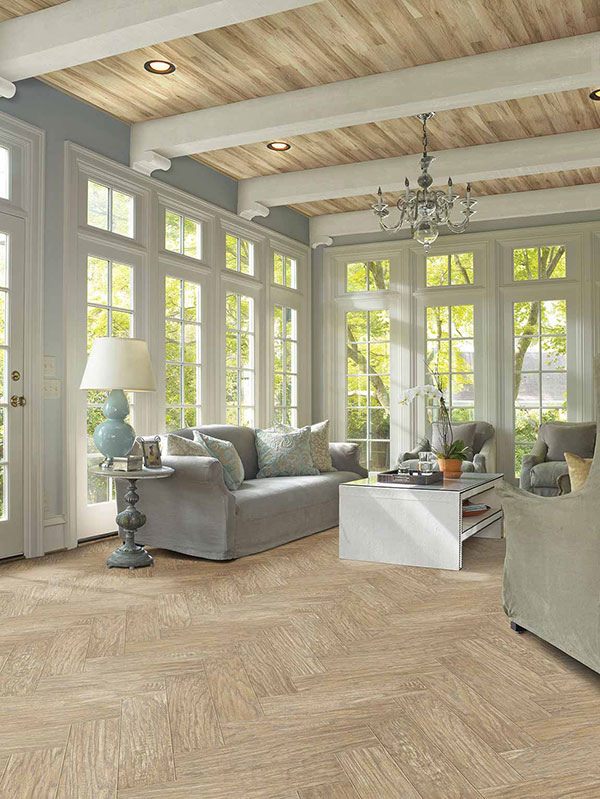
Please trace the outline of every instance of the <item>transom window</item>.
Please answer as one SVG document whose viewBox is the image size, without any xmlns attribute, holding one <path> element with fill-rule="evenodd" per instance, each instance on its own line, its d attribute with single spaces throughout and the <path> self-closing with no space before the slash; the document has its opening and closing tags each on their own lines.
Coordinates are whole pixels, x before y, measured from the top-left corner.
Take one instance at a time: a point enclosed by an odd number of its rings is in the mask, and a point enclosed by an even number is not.
<svg viewBox="0 0 600 799">
<path fill-rule="evenodd" d="M 474 280 L 474 258 L 473 253 L 462 253 L 460 254 L 435 255 L 426 257 L 426 287 L 473 284 Z"/>
<path fill-rule="evenodd" d="M 10 154 L 8 148 L 0 147 L 0 197 L 7 199 L 9 198 L 10 190 L 9 176 L 10 158 Z"/>
<path fill-rule="evenodd" d="M 132 337 L 134 333 L 134 282 L 133 267 L 90 255 L 87 260 L 87 352 L 91 350 L 92 343 L 98 337 Z M 87 449 L 89 466 L 97 466 L 103 459 L 93 443 L 93 433 L 97 425 L 105 420 L 102 408 L 108 392 L 96 390 L 87 390 Z M 93 475 L 88 475 L 88 505 L 106 502 L 114 497 L 112 482 Z M 127 420 L 132 423 L 134 394 L 127 394 L 130 405 L 130 415 Z"/>
<path fill-rule="evenodd" d="M 385 310 L 370 311 L 354 310 L 346 313 L 346 431 L 347 439 L 360 443 L 361 463 L 368 469 L 379 470 L 387 468 L 389 463 L 390 437 L 390 325 L 389 312 Z"/>
<path fill-rule="evenodd" d="M 252 298 L 228 291 L 226 298 L 226 422 L 232 424 L 254 426 L 255 406 L 254 319 L 254 302 Z"/>
<path fill-rule="evenodd" d="M 131 238 L 134 236 L 134 197 L 88 179 L 87 212 L 87 223 L 92 226 Z"/>
<path fill-rule="evenodd" d="M 226 234 L 226 268 L 243 274 L 254 275 L 254 244 L 251 242 L 236 236 Z"/>
<path fill-rule="evenodd" d="M 431 383 L 435 375 L 444 394 L 453 421 L 473 421 L 474 414 L 474 305 L 455 305 L 453 306 L 431 306 L 426 308 L 426 363 L 428 370 L 428 378 Z M 427 409 L 429 423 L 435 420 L 436 409 L 433 403 Z"/>
<path fill-rule="evenodd" d="M 274 283 L 280 285 L 293 289 L 297 289 L 297 263 L 296 259 L 278 253 L 274 253 Z"/>
<path fill-rule="evenodd" d="M 565 278 L 567 266 L 566 261 L 566 249 L 564 245 L 549 245 L 538 247 L 513 249 L 513 276 L 515 281 L 524 281 Z"/>
<path fill-rule="evenodd" d="M 201 288 L 198 284 L 177 278 L 166 276 L 165 281 L 165 352 L 166 356 L 165 375 L 166 430 L 174 430 L 186 427 L 194 427 L 201 424 Z"/>
<path fill-rule="evenodd" d="M 201 223 L 175 212 L 167 210 L 165 213 L 165 249 L 189 257 L 197 259 L 201 259 L 202 255 L 202 227 Z"/>
<path fill-rule="evenodd" d="M 274 421 L 291 425 L 297 427 L 298 405 L 297 393 L 298 394 L 297 311 L 293 309 L 276 305 L 274 309 Z"/>
<path fill-rule="evenodd" d="M 565 300 L 546 300 L 542 301 L 515 302 L 513 306 L 514 330 L 514 416 L 515 442 L 515 475 L 520 476 L 523 457 L 530 452 L 535 441 L 540 424 L 551 421 L 567 421 L 567 304 Z"/>
<path fill-rule="evenodd" d="M 388 290 L 390 281 L 390 265 L 388 260 L 383 261 L 371 261 L 346 263 L 346 291 L 348 292 Z"/>
</svg>

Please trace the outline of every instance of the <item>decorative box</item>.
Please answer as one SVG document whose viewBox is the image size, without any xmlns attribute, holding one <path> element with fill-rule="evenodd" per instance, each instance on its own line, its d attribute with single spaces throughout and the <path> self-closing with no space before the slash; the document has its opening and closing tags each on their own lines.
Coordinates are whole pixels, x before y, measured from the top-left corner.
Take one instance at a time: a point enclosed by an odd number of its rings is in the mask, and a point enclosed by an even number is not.
<svg viewBox="0 0 600 799">
<path fill-rule="evenodd" d="M 143 460 L 141 455 L 130 455 L 123 457 L 114 457 L 112 460 L 112 470 L 124 472 L 137 471 L 141 471 L 143 467 Z"/>
</svg>

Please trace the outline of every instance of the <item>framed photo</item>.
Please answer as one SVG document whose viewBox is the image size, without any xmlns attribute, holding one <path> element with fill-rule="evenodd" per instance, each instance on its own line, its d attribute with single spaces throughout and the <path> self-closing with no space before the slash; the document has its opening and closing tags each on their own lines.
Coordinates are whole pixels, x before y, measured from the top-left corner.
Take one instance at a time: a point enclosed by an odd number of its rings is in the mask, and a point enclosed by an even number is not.
<svg viewBox="0 0 600 799">
<path fill-rule="evenodd" d="M 140 444 L 142 452 L 144 468 L 153 469 L 157 469 L 162 468 L 161 452 L 160 447 L 160 436 L 154 436 L 156 437 L 148 438 L 139 437 L 135 440 Z"/>
</svg>

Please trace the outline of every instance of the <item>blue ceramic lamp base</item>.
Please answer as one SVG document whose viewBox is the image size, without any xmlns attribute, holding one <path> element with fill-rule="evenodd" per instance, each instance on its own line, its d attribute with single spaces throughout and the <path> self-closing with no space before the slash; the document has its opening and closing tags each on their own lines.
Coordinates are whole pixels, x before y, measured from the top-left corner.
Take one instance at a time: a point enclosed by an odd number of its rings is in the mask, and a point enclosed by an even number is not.
<svg viewBox="0 0 600 799">
<path fill-rule="evenodd" d="M 133 427 L 123 420 L 129 415 L 129 406 L 124 391 L 120 389 L 113 389 L 109 393 L 102 410 L 107 420 L 96 427 L 93 436 L 94 443 L 101 454 L 105 456 L 105 460 L 102 466 L 106 468 L 110 467 L 113 458 L 127 456 L 132 449 L 135 439 L 135 433 Z"/>
</svg>

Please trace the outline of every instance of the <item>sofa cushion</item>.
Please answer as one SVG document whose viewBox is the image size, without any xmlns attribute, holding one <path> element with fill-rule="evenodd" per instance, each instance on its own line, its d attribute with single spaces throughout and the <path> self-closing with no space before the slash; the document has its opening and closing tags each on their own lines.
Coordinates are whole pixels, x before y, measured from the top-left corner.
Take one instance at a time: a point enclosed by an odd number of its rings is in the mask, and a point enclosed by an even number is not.
<svg viewBox="0 0 600 799">
<path fill-rule="evenodd" d="M 313 466 L 310 445 L 311 428 L 307 426 L 299 430 L 285 431 L 280 431 L 269 429 L 255 431 L 259 467 L 258 478 L 301 475 L 318 475 L 319 471 Z"/>
<path fill-rule="evenodd" d="M 568 474 L 568 468 L 566 462 L 564 461 L 549 461 L 537 464 L 531 468 L 530 481 L 532 488 L 549 488 L 558 489 L 558 478 L 564 474 Z"/>
<path fill-rule="evenodd" d="M 255 479 L 258 472 L 258 464 L 254 428 L 232 425 L 205 425 L 195 428 L 188 428 L 172 431 L 177 435 L 190 439 L 194 439 L 194 429 L 199 431 L 215 438 L 231 442 L 235 447 L 244 467 L 245 479 Z"/>
<path fill-rule="evenodd" d="M 244 467 L 239 455 L 233 443 L 203 433 L 199 430 L 194 430 L 194 441 L 198 442 L 201 441 L 206 447 L 211 455 L 219 460 L 223 468 L 223 475 L 225 483 L 231 491 L 237 490 L 241 485 L 244 479 Z"/>
<path fill-rule="evenodd" d="M 452 424 L 453 441 L 463 440 L 467 448 L 467 459 L 472 460 L 475 435 L 477 426 L 475 422 L 470 423 Z M 441 424 L 435 421 L 432 425 L 432 439 L 431 448 L 434 453 L 442 449 L 443 443 L 441 432 Z"/>
<path fill-rule="evenodd" d="M 337 502 L 339 485 L 359 478 L 358 474 L 351 472 L 332 472 L 315 476 L 301 476 L 273 477 L 256 480 L 245 481 L 235 495 L 239 525 L 246 520 L 265 519 L 281 514 L 294 513 L 303 508 L 330 502 Z"/>
<path fill-rule="evenodd" d="M 577 455 L 582 458 L 593 458 L 596 434 L 596 424 L 591 422 L 581 423 L 555 423 L 549 422 L 542 425 L 540 429 L 540 436 L 549 448 L 545 460 L 552 461 L 565 461 L 564 453 L 569 452 Z"/>
</svg>

